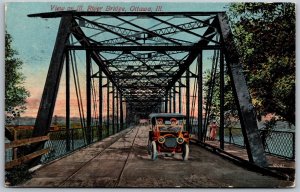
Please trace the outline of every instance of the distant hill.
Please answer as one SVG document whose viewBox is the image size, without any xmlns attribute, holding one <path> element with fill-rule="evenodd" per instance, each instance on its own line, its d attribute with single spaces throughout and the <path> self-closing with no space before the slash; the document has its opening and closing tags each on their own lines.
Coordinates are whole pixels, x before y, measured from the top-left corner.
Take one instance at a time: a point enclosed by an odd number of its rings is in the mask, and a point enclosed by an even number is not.
<svg viewBox="0 0 300 192">
<path fill-rule="evenodd" d="M 34 125 L 35 123 L 35 118 L 33 117 L 19 117 L 21 118 L 17 118 L 11 122 L 11 125 Z"/>
<path fill-rule="evenodd" d="M 18 118 L 12 121 L 11 125 L 34 125 L 35 123 L 36 118 L 34 117 L 22 117 Z M 65 123 L 65 117 L 58 116 L 54 116 L 52 119 L 52 123 L 50 124 L 64 125 Z M 70 118 L 71 123 L 80 123 L 80 118 L 78 117 L 74 117 Z"/>
</svg>

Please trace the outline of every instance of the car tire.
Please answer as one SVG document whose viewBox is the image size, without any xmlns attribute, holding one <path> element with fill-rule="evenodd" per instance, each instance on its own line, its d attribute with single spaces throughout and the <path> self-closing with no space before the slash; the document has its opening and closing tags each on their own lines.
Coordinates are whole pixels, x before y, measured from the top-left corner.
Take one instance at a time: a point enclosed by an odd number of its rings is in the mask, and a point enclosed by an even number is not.
<svg viewBox="0 0 300 192">
<path fill-rule="evenodd" d="M 189 157 L 189 145 L 186 143 L 185 142 L 182 146 L 182 151 L 183 151 L 182 155 L 183 161 L 187 161 Z"/>
<path fill-rule="evenodd" d="M 151 146 L 151 158 L 152 160 L 156 160 L 158 156 L 157 147 L 156 146 L 156 142 L 154 141 L 152 141 Z"/>
</svg>

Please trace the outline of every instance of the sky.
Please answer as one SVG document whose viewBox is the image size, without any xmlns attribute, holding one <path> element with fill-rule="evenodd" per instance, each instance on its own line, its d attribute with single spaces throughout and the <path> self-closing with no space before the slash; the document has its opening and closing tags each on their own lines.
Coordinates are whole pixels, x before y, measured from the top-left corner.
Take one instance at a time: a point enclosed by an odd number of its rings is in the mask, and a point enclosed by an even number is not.
<svg viewBox="0 0 300 192">
<path fill-rule="evenodd" d="M 70 8 L 74 8 L 81 7 L 83 11 L 87 11 L 91 6 L 96 7 L 103 7 L 102 11 L 106 11 L 109 6 L 114 7 L 116 6 L 123 7 L 129 12 L 132 6 L 139 7 L 151 7 L 153 11 L 156 6 L 162 6 L 162 11 L 224 11 L 225 9 L 226 3 L 191 3 L 173 2 L 169 3 L 151 2 L 128 2 L 124 3 L 118 2 L 87 2 L 64 3 L 54 2 L 50 3 L 46 2 L 36 2 L 32 3 L 26 2 L 10 2 L 6 4 L 5 11 L 5 21 L 6 29 L 13 37 L 13 48 L 18 51 L 18 56 L 24 63 L 22 71 L 26 78 L 24 86 L 29 90 L 30 96 L 27 100 L 27 109 L 23 116 L 36 116 L 40 101 L 52 53 L 60 19 L 58 18 L 52 19 L 31 18 L 26 16 L 29 14 L 56 11 L 61 9 L 66 10 Z M 60 88 L 57 99 L 54 115 L 63 115 L 64 113 L 64 80 L 62 79 Z M 77 105 L 75 98 L 71 98 L 71 106 Z M 76 116 L 76 109 L 74 108 L 74 113 L 71 112 L 71 116 Z M 75 90 L 71 90 L 71 94 L 75 95 Z M 103 111 L 106 111 L 105 106 Z M 82 71 L 81 76 L 84 75 Z M 85 60 L 83 57 L 81 60 Z"/>
</svg>

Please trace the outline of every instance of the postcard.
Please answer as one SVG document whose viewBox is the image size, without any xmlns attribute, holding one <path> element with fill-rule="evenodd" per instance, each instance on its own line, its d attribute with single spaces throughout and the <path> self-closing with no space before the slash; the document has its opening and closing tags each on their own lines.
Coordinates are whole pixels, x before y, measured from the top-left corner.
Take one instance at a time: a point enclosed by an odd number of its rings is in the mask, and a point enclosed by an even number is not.
<svg viewBox="0 0 300 192">
<path fill-rule="evenodd" d="M 5 186 L 27 188 L 166 188 L 295 188 L 295 64 L 295 28 L 296 20 L 295 3 L 239 2 L 210 3 L 206 2 L 125 2 L 6 2 L 5 10 Z"/>
</svg>

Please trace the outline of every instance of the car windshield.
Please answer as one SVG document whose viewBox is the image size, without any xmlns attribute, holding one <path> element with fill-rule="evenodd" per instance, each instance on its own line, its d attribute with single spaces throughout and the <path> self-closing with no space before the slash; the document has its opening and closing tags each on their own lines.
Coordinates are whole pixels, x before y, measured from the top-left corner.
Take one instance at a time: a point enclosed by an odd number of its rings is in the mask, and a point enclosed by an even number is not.
<svg viewBox="0 0 300 192">
<path fill-rule="evenodd" d="M 160 131 L 175 132 L 179 132 L 184 123 L 184 119 L 182 118 L 165 117 L 163 118 L 158 117 L 157 119 L 156 117 L 156 124 L 158 127 Z"/>
<path fill-rule="evenodd" d="M 159 130 L 165 132 L 163 131 L 170 132 L 176 132 L 176 133 L 180 131 L 182 129 L 179 127 L 165 126 L 161 126 L 163 127 L 159 127 Z"/>
</svg>

